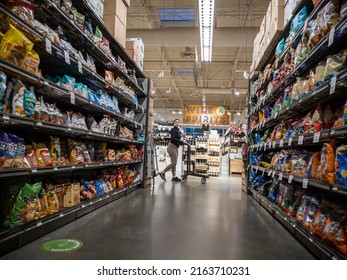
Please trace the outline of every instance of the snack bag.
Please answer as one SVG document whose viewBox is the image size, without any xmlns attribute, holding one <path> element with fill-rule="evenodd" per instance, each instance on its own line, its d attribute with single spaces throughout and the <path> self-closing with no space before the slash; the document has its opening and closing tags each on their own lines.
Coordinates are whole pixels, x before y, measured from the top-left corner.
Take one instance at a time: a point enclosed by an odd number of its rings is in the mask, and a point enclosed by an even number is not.
<svg viewBox="0 0 347 280">
<path fill-rule="evenodd" d="M 124 183 L 123 178 L 124 168 L 117 168 L 116 174 L 117 188 L 122 188 L 124 187 Z"/>
<path fill-rule="evenodd" d="M 335 144 L 333 143 L 330 144 L 325 142 L 321 152 L 321 157 L 319 165 L 317 171 L 317 179 L 324 180 L 331 184 L 335 184 Z"/>
<path fill-rule="evenodd" d="M 36 97 L 32 87 L 31 86 L 29 90 L 21 81 L 18 81 L 14 86 L 13 91 L 14 93 L 12 101 L 12 114 L 18 116 L 24 117 L 33 118 L 35 113 L 36 99 Z"/>
<path fill-rule="evenodd" d="M 42 187 L 38 195 L 38 197 L 40 201 L 40 211 L 38 215 L 40 219 L 47 215 L 50 214 L 48 202 L 47 196 L 45 191 Z"/>
<path fill-rule="evenodd" d="M 59 138 L 50 136 L 50 154 L 52 161 L 52 162 L 54 166 L 62 164 L 61 163 L 61 149 L 60 142 Z"/>
<path fill-rule="evenodd" d="M 38 143 L 38 144 L 32 141 L 32 144 L 35 151 L 35 155 L 37 160 L 38 166 L 52 166 L 53 164 L 52 160 L 51 159 L 50 154 L 48 149 L 44 143 Z"/>
<path fill-rule="evenodd" d="M 344 224 L 339 221 L 332 220 L 328 217 L 323 233 L 322 240 L 338 250 L 344 254 L 346 254 L 347 252 L 346 228 Z"/>
<path fill-rule="evenodd" d="M 320 152 L 315 152 L 312 156 L 309 163 L 308 169 L 308 173 L 309 177 L 316 178 L 318 170 L 319 162 L 320 162 L 321 154 Z"/>
<path fill-rule="evenodd" d="M 336 172 L 336 183 L 339 184 L 346 186 L 347 186 L 347 145 L 340 145 L 336 150 L 335 170 Z"/>
<path fill-rule="evenodd" d="M 24 60 L 26 56 L 32 49 L 34 45 L 24 34 L 11 25 L 10 24 L 10 29 L 6 32 L 0 43 L 0 57 L 20 67 L 24 67 Z"/>
<path fill-rule="evenodd" d="M 10 228 L 15 228 L 30 221 L 34 220 L 36 214 L 38 209 L 38 195 L 42 187 L 42 181 L 32 185 L 27 183 L 22 187 L 15 201 L 12 209 L 4 223 L 4 226 Z"/>
<path fill-rule="evenodd" d="M 322 238 L 325 226 L 328 219 L 328 215 L 321 212 L 321 210 L 320 210 L 316 213 L 312 226 L 312 234 L 320 238 Z"/>
<path fill-rule="evenodd" d="M 32 145 L 26 145 L 25 154 L 25 158 L 28 163 L 30 168 L 37 167 L 38 165 L 37 160 L 35 155 L 35 151 Z"/>
<path fill-rule="evenodd" d="M 77 164 L 82 164 L 84 163 L 83 150 L 81 146 L 81 143 L 78 141 L 70 139 L 68 139 L 68 143 L 69 159 L 70 164 L 76 165 Z"/>
</svg>

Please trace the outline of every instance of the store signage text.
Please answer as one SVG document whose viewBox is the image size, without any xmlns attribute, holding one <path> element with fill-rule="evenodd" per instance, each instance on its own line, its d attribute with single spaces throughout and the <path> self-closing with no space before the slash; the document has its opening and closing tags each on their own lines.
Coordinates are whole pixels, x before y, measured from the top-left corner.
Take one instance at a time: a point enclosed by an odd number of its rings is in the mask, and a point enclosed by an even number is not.
<svg viewBox="0 0 347 280">
<path fill-rule="evenodd" d="M 206 106 L 206 109 L 204 113 L 202 105 L 185 105 L 184 110 L 183 123 L 188 124 L 202 124 L 223 125 L 227 125 L 228 123 L 228 116 L 225 107 L 221 106 Z"/>
</svg>

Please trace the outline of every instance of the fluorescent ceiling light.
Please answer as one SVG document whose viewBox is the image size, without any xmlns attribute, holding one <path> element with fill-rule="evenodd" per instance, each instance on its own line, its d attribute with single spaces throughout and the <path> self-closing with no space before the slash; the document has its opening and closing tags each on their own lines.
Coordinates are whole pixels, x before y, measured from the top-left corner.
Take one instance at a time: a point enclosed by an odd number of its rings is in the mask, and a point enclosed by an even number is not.
<svg viewBox="0 0 347 280">
<path fill-rule="evenodd" d="M 238 95 L 236 96 L 240 95 L 240 92 L 239 91 L 235 91 L 235 95 Z"/>
<path fill-rule="evenodd" d="M 211 61 L 212 51 L 213 28 L 214 22 L 214 0 L 198 0 L 199 2 L 199 12 L 200 32 L 200 36 L 201 56 L 201 60 L 204 61 Z"/>
<path fill-rule="evenodd" d="M 240 112 L 237 112 L 237 116 L 240 116 L 241 115 Z"/>
</svg>

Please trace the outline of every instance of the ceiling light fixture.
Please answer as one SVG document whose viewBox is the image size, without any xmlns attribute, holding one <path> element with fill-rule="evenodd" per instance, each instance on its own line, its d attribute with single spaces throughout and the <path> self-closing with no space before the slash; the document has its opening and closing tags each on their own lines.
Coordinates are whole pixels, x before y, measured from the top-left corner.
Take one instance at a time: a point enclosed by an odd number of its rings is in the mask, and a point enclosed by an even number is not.
<svg viewBox="0 0 347 280">
<path fill-rule="evenodd" d="M 249 72 L 248 71 L 244 71 L 243 73 L 243 77 L 246 79 L 249 79 Z"/>
<path fill-rule="evenodd" d="M 240 95 L 240 92 L 236 90 L 235 93 L 235 95 L 238 95 L 236 96 Z"/>
<path fill-rule="evenodd" d="M 242 114 L 239 112 L 237 112 L 237 116 L 240 116 Z"/>
<path fill-rule="evenodd" d="M 214 0 L 199 0 L 199 10 L 200 32 L 200 36 L 201 56 L 201 60 L 204 61 L 210 62 L 211 61 L 212 51 L 212 45 L 214 18 Z"/>
<path fill-rule="evenodd" d="M 162 70 L 158 73 L 157 77 L 160 78 L 164 77 L 164 71 Z"/>
</svg>

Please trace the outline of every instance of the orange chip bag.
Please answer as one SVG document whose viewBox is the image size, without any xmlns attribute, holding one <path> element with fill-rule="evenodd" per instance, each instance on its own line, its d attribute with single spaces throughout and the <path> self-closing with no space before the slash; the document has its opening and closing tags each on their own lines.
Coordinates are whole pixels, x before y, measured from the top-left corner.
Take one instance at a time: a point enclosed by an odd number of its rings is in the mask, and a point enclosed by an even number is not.
<svg viewBox="0 0 347 280">
<path fill-rule="evenodd" d="M 316 177 L 317 179 L 324 180 L 331 184 L 335 184 L 335 144 L 333 143 L 324 143 L 324 145 L 321 152 L 321 157 L 320 162 L 318 166 Z"/>
<path fill-rule="evenodd" d="M 328 215 L 326 214 L 324 214 L 320 211 L 318 211 L 315 216 L 312 226 L 312 234 L 320 238 L 323 236 L 323 232 L 327 221 L 328 219 Z"/>
</svg>

